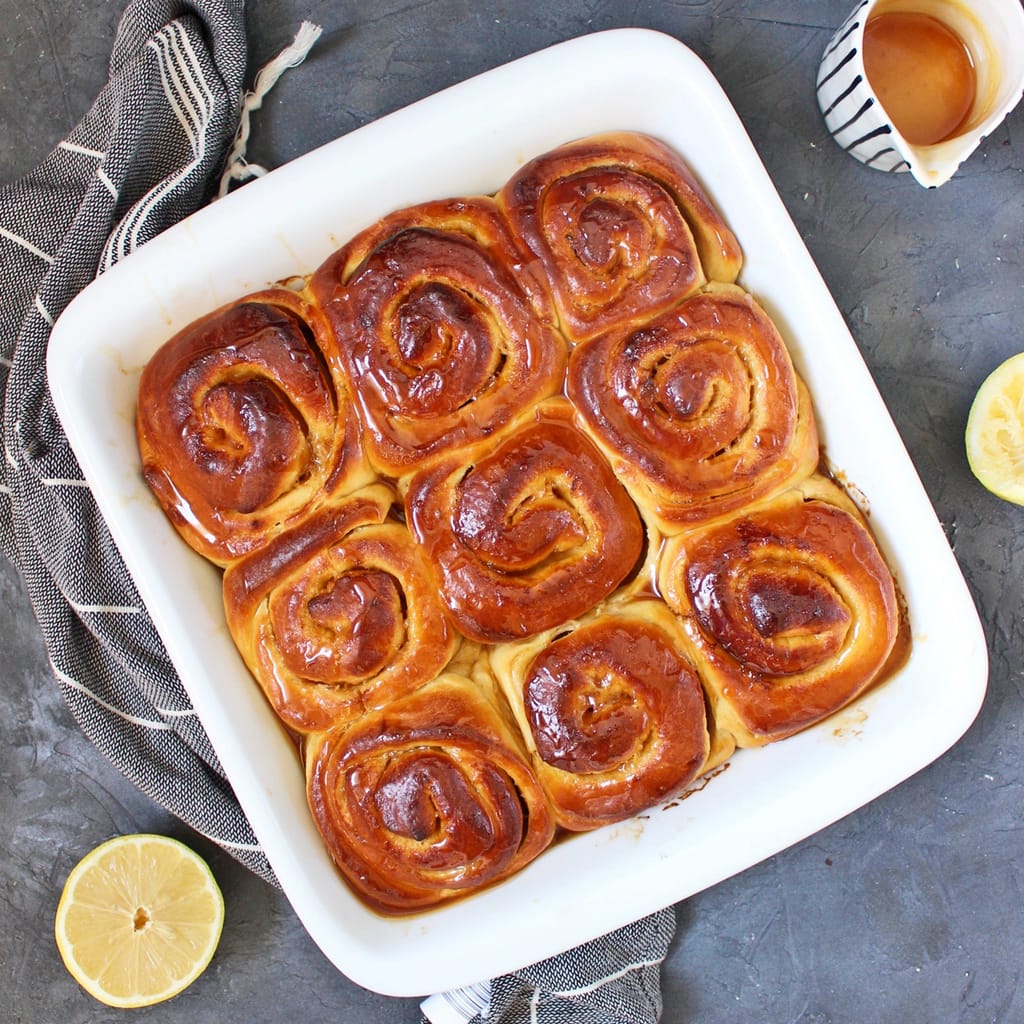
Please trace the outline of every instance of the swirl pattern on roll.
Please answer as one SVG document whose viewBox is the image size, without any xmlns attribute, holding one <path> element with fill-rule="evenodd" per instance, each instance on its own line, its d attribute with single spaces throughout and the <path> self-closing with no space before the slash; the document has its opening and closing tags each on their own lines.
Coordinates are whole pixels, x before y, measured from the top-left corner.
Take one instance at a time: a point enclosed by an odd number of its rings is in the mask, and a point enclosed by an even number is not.
<svg viewBox="0 0 1024 1024">
<path fill-rule="evenodd" d="M 320 508 L 300 525 L 276 537 L 265 547 L 226 569 L 223 584 L 226 617 L 234 642 L 282 722 L 299 734 L 323 730 L 398 697 L 437 676 L 454 652 L 456 637 L 434 592 L 433 583 L 405 526 L 390 515 L 394 497 L 387 487 L 375 485 Z"/>
<path fill-rule="evenodd" d="M 334 861 L 356 891 L 370 906 L 386 913 L 405 913 L 434 906 L 495 882 L 524 867 L 548 846 L 554 834 L 554 819 L 532 769 L 504 715 L 475 683 L 456 673 L 446 673 L 427 686 L 349 725 L 315 736 L 307 752 L 307 790 L 311 811 Z"/>
<path fill-rule="evenodd" d="M 704 693 L 688 639 L 674 616 L 660 600 L 645 598 L 614 605 L 526 641 L 494 648 L 490 659 L 561 827 L 580 832 L 631 817 L 678 793 L 706 767 L 711 749 Z"/>
<path fill-rule="evenodd" d="M 191 547 L 221 566 L 260 546 L 329 495 L 368 482 L 368 473 L 361 451 L 357 420 L 350 408 L 347 390 L 330 373 L 323 354 L 328 330 L 319 310 L 298 293 L 282 288 L 252 294 L 190 324 L 162 346 L 144 368 L 140 382 L 136 424 L 144 478 L 172 523 Z"/>
<path fill-rule="evenodd" d="M 591 137 L 561 146 L 529 161 L 499 190 L 498 199 L 514 229 L 541 264 L 552 291 L 563 333 L 574 343 L 638 316 L 651 316 L 701 288 L 708 280 L 735 281 L 743 260 L 737 240 L 686 165 L 663 143 L 640 133 L 618 132 Z"/>
<path fill-rule="evenodd" d="M 665 533 L 677 532 L 684 525 L 735 509 L 811 474 L 819 459 L 817 432 L 809 395 L 794 369 L 788 351 L 773 322 L 746 291 L 728 286 L 713 286 L 652 321 L 600 336 L 574 350 L 570 364 L 567 390 L 581 418 L 611 460 L 618 474 L 642 508 L 652 513 Z"/>
<path fill-rule="evenodd" d="M 497 444 L 455 454 L 428 467 L 411 479 L 405 501 L 407 521 L 435 574 L 442 597 L 461 633 L 480 642 L 498 642 L 531 636 L 586 611 L 613 591 L 636 567 L 644 548 L 644 529 L 637 510 L 594 444 L 574 425 L 572 408 L 557 398 L 542 405 Z"/>
<path fill-rule="evenodd" d="M 407 474 L 433 456 L 476 441 L 502 429 L 522 408 L 561 389 L 566 361 L 565 343 L 552 329 L 550 304 L 540 284 L 532 283 L 524 259 L 490 197 L 427 203 L 397 212 L 365 230 L 323 264 L 310 285 L 323 304 L 338 336 L 338 358 L 353 387 L 364 419 L 367 450 L 377 470 L 396 478 Z"/>
<path fill-rule="evenodd" d="M 732 731 L 739 746 L 751 746 L 786 737 L 827 717 L 862 693 L 883 671 L 900 635 L 900 614 L 893 578 L 865 522 L 844 492 L 824 478 L 817 477 L 743 512 L 672 539 L 665 547 L 659 583 L 667 603 L 680 615 L 702 658 L 718 725 Z"/>
</svg>

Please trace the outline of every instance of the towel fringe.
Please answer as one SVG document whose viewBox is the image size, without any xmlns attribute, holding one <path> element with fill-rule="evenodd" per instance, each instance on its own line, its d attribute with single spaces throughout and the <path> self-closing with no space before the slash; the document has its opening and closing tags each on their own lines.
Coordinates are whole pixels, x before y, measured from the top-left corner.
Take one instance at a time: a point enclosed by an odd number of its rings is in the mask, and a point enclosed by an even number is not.
<svg viewBox="0 0 1024 1024">
<path fill-rule="evenodd" d="M 256 76 L 252 90 L 246 93 L 243 99 L 239 125 L 220 180 L 217 199 L 226 195 L 233 181 L 242 181 L 267 174 L 267 169 L 257 164 L 248 162 L 245 155 L 251 128 L 251 113 L 261 107 L 264 98 L 274 86 L 285 71 L 302 63 L 315 43 L 322 33 L 322 27 L 303 20 L 292 42 L 262 68 Z"/>
</svg>

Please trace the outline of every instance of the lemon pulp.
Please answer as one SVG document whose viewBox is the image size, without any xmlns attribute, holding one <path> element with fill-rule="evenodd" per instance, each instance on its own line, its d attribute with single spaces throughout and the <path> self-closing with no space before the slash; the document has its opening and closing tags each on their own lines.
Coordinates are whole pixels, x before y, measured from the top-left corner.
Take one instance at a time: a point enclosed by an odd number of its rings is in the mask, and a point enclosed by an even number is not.
<svg viewBox="0 0 1024 1024">
<path fill-rule="evenodd" d="M 966 427 L 966 449 L 968 462 L 973 473 L 988 490 L 1000 497 L 1017 504 L 1024 505 L 1024 352 L 1009 358 L 995 369 L 981 385 L 972 404 Z"/>
<path fill-rule="evenodd" d="M 70 872 L 57 908 L 55 934 L 58 949 L 69 972 L 90 995 L 108 1005 L 118 1007 L 140 1007 L 166 1000 L 181 992 L 205 970 L 219 942 L 224 916 L 223 897 L 206 862 L 188 847 L 174 839 L 154 834 L 113 837 L 87 854 Z"/>
</svg>

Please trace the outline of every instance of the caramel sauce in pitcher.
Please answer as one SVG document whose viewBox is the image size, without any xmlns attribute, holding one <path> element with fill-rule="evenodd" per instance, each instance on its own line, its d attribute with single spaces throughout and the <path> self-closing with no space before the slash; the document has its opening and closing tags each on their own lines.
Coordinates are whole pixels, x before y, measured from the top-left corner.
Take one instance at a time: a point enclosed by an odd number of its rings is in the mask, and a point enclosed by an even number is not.
<svg viewBox="0 0 1024 1024">
<path fill-rule="evenodd" d="M 913 145 L 932 145 L 957 135 L 970 114 L 976 91 L 976 74 L 972 55 L 961 37 L 943 22 L 929 14 L 907 11 L 891 11 L 870 16 L 864 28 L 863 57 L 867 78 L 896 129 Z"/>
</svg>

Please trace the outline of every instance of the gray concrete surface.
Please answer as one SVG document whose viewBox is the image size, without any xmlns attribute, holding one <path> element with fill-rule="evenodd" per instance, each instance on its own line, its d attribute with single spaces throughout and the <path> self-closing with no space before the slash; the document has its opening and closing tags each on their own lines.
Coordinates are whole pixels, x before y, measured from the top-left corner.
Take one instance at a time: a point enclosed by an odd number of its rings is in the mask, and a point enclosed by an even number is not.
<svg viewBox="0 0 1024 1024">
<path fill-rule="evenodd" d="M 827 137 L 813 97 L 816 63 L 832 29 L 846 16 L 847 0 L 638 0 L 437 0 L 428 3 L 266 0 L 249 5 L 254 69 L 289 41 L 302 18 L 320 23 L 326 32 L 308 62 L 285 76 L 255 119 L 250 158 L 271 167 L 451 83 L 557 41 L 607 27 L 642 26 L 663 30 L 693 47 L 718 77 L 749 132 L 866 358 L 922 478 L 977 603 L 989 643 L 991 670 L 987 698 L 976 722 L 951 752 L 895 789 L 819 834 L 678 906 L 678 933 L 663 971 L 666 1024 L 748 1021 L 853 1024 L 880 1022 L 1016 1022 L 1024 1020 L 1024 877 L 1021 799 L 1024 786 L 1024 510 L 990 496 L 973 480 L 964 457 L 963 432 L 971 397 L 988 371 L 1024 345 L 1024 107 L 1019 108 L 946 187 L 926 193 L 907 176 L 882 176 L 848 159 Z M 121 778 L 79 733 L 59 698 L 22 584 L 10 564 L 2 563 L 0 581 L 0 1020 L 29 1023 L 113 1021 L 122 1017 L 84 996 L 61 965 L 52 937 L 53 915 L 65 874 L 78 857 L 112 833 L 154 829 L 182 836 L 208 857 L 226 894 L 227 921 L 220 949 L 206 974 L 178 999 L 137 1014 L 149 1022 L 289 1021 L 307 1019 L 387 1024 L 417 1021 L 417 1002 L 368 994 L 335 971 L 310 941 L 281 896 L 176 822 Z M 82 116 L 102 82 L 121 0 L 0 0 L 0 176 L 7 181 L 27 171 Z"/>
</svg>

